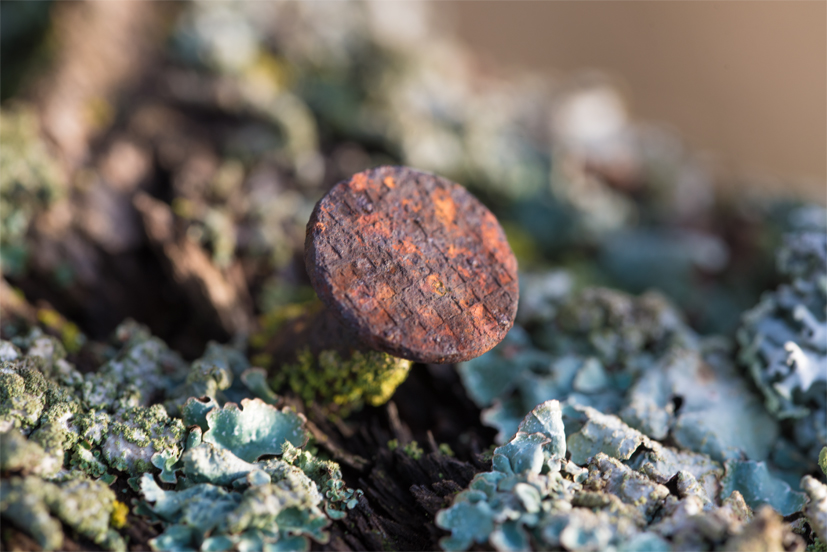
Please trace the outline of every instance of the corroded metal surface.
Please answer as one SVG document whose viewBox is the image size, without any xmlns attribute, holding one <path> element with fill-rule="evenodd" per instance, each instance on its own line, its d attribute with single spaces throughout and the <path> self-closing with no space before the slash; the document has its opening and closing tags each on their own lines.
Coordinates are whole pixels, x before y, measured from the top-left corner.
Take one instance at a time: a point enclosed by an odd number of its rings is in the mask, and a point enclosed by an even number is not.
<svg viewBox="0 0 827 552">
<path fill-rule="evenodd" d="M 441 177 L 402 167 L 382 167 L 356 174 L 349 180 L 337 184 L 316 206 L 307 227 L 305 263 L 318 295 L 345 323 L 355 328 L 361 340 L 372 348 L 417 361 L 437 363 L 456 362 L 476 357 L 496 345 L 512 326 L 517 309 L 518 289 L 516 260 L 494 215 L 464 188 Z"/>
</svg>

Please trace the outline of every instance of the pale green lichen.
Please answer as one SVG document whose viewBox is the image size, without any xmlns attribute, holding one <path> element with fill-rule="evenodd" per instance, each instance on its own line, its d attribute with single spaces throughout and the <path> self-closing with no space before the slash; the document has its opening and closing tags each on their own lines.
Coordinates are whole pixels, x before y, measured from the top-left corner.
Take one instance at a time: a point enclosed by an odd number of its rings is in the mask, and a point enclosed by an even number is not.
<svg viewBox="0 0 827 552">
<path fill-rule="evenodd" d="M 165 532 L 149 542 L 155 551 L 197 547 L 203 550 L 225 549 L 231 546 L 276 549 L 307 549 L 309 537 L 321 543 L 327 542 L 328 534 L 323 530 L 335 519 L 344 518 L 346 509 L 355 507 L 362 492 L 349 489 L 344 485 L 338 464 L 316 458 L 310 452 L 298 449 L 308 441 L 303 417 L 288 409 L 279 410 L 257 399 L 244 399 L 241 410 L 233 403 L 201 413 L 207 430 L 193 425 L 187 449 L 178 463 L 170 467 L 182 475 L 175 491 L 163 491 L 149 474 L 144 474 L 140 480 L 141 491 L 147 502 L 146 511 L 166 522 Z"/>
<path fill-rule="evenodd" d="M 487 354 L 459 365 L 460 378 L 472 399 L 483 409 L 482 422 L 499 429 L 498 442 L 513 434 L 521 418 L 535 405 L 553 398 L 595 409 L 596 414 L 615 414 L 650 439 L 672 439 L 683 448 L 708 454 L 717 461 L 743 457 L 760 460 L 768 459 L 778 434 L 778 425 L 729 359 L 726 348 L 714 339 L 700 340 L 681 320 L 677 312 L 660 296 L 649 292 L 637 298 L 607 289 L 589 289 L 565 299 L 556 298 L 556 307 L 540 309 L 529 320 L 531 333 L 516 325 L 503 342 Z"/>
<path fill-rule="evenodd" d="M 110 428 L 106 438 L 101 446 L 102 455 L 113 468 L 135 475 L 153 470 L 152 459 L 154 454 L 165 451 L 176 457 L 181 453 L 185 429 L 180 419 L 170 418 L 162 405 L 157 404 L 150 407 L 134 407 L 123 412 L 122 416 L 110 422 Z"/>
<path fill-rule="evenodd" d="M 802 493 L 793 491 L 787 483 L 772 476 L 768 471 L 765 462 L 742 461 L 732 460 L 725 463 L 726 472 L 721 481 L 721 496 L 724 500 L 735 490 L 739 491 L 748 505 L 755 510 L 766 504 L 783 515 L 789 515 L 801 510 L 806 502 L 806 496 Z"/>
<path fill-rule="evenodd" d="M 810 525 L 822 542 L 827 542 L 827 486 L 810 476 L 806 476 L 802 479 L 801 486 L 809 500 L 803 511 L 807 518 Z"/>
<path fill-rule="evenodd" d="M 249 364 L 241 353 L 234 348 L 210 342 L 203 356 L 191 364 L 185 380 L 168 394 L 170 398 L 164 403 L 171 414 L 178 415 L 190 397 L 206 398 L 227 400 L 223 393 L 232 387 L 237 375 L 249 368 Z"/>
<path fill-rule="evenodd" d="M 14 478 L 7 480 L 0 480 L 0 516 L 14 525 L 24 530 L 36 540 L 40 546 L 47 550 L 55 550 L 60 548 L 63 543 L 63 534 L 60 521 L 52 517 L 44 498 L 47 493 L 54 494 L 58 492 L 57 486 L 34 477 L 27 478 Z"/>
<path fill-rule="evenodd" d="M 280 366 L 272 381 L 273 387 L 277 389 L 286 384 L 306 402 L 315 401 L 336 410 L 341 415 L 346 415 L 351 411 L 360 409 L 364 404 L 378 406 L 388 401 L 398 386 L 405 381 L 412 364 L 409 360 L 401 359 L 378 351 L 354 352 L 351 357 L 344 359 L 336 351 L 322 351 L 316 358 L 308 349 L 297 354 L 297 363 Z"/>
<path fill-rule="evenodd" d="M 33 106 L 18 104 L 6 107 L 0 110 L 0 124 L 4 128 L 0 140 L 0 262 L 4 274 L 19 276 L 25 274 L 29 254 L 25 238 L 30 222 L 36 214 L 45 210 L 64 195 L 65 176 L 55 157 L 49 153 L 46 143 L 40 136 L 40 127 L 37 113 Z"/>
<path fill-rule="evenodd" d="M 140 326 L 128 321 L 117 329 L 116 338 L 122 345 L 97 372 L 81 375 L 65 360 L 65 352 L 55 339 L 35 331 L 11 343 L 0 341 L 0 347 L 5 359 L 0 367 L 0 466 L 2 472 L 30 477 L 3 480 L 3 515 L 48 548 L 59 548 L 64 537 L 54 516 L 104 548 L 121 548 L 124 542 L 111 527 L 123 524 L 126 515 L 107 486 L 124 471 L 154 506 L 142 509 L 167 523 L 164 533 L 151 542 L 156 550 L 203 546 L 203 550 L 237 547 L 306 549 L 309 537 L 324 543 L 328 537 L 325 527 L 357 505 L 361 492 L 346 488 L 338 465 L 300 449 L 309 441 L 303 416 L 286 407 L 280 410 L 260 400 L 244 397 L 251 392 L 245 381 L 256 382 L 256 373 L 237 348 L 210 343 L 204 355 L 187 369 L 178 356 Z M 169 415 L 163 404 L 147 404 L 159 399 L 182 413 L 184 420 Z M 176 491 L 161 491 L 151 474 L 156 472 L 162 482 L 176 486 Z M 187 397 L 187 392 L 207 392 L 207 397 Z M 241 407 L 225 401 L 230 397 L 239 397 Z M 199 499 L 216 500 L 209 507 Z"/>
<path fill-rule="evenodd" d="M 187 450 L 181 457 L 181 469 L 187 476 L 189 483 L 209 483 L 222 486 L 230 486 L 233 482 L 244 478 L 249 474 L 262 468 L 238 458 L 225 448 L 208 443 L 202 443 Z"/>
<path fill-rule="evenodd" d="M 181 415 L 184 425 L 188 427 L 196 425 L 203 431 L 208 431 L 207 414 L 214 409 L 219 408 L 219 405 L 215 398 L 207 396 L 208 397 L 190 397 L 181 410 Z"/>
<path fill-rule="evenodd" d="M 31 474 L 36 475 L 49 475 L 57 471 L 54 468 L 55 462 L 38 443 L 28 440 L 15 428 L 0 434 L 0 472 L 13 472 L 25 475 Z"/>
<path fill-rule="evenodd" d="M 102 547 L 115 551 L 127 549 L 124 540 L 110 525 L 111 517 L 115 507 L 115 494 L 106 484 L 80 477 L 61 483 L 50 483 L 33 476 L 23 478 L 16 477 L 0 481 L 0 516 L 33 536 L 45 550 L 60 550 L 64 539 L 60 521 Z"/>
<path fill-rule="evenodd" d="M 252 462 L 264 455 L 281 454 L 285 441 L 297 447 L 302 447 L 307 443 L 308 435 L 303 426 L 305 421 L 303 416 L 288 408 L 280 411 L 258 399 L 243 399 L 240 410 L 234 403 L 229 403 L 222 409 L 214 409 L 206 414 L 209 430 L 203 434 L 203 441 L 223 447 L 245 461 Z"/>
<path fill-rule="evenodd" d="M 758 305 L 744 313 L 737 336 L 740 345 L 739 358 L 764 396 L 767 409 L 781 420 L 788 420 L 789 437 L 812 463 L 827 440 L 827 235 L 824 221 L 827 213 L 820 209 L 821 229 L 791 233 L 778 253 L 778 268 L 787 281 L 774 291 L 765 293 Z M 779 462 L 784 464 L 784 460 L 779 454 Z M 810 462 L 807 468 L 814 467 Z"/>
<path fill-rule="evenodd" d="M 115 357 L 106 363 L 96 372 L 86 376 L 80 391 L 85 404 L 89 408 L 94 408 L 116 414 L 123 410 L 140 406 L 145 407 L 150 405 L 150 400 L 170 386 L 171 380 L 186 372 L 186 366 L 177 354 L 172 351 L 159 339 L 151 335 L 147 329 L 133 321 L 127 321 L 118 326 L 115 332 L 116 339 L 122 346 Z"/>
<path fill-rule="evenodd" d="M 724 470 L 706 455 L 672 449 L 647 438 L 617 418 L 580 405 L 547 401 L 533 410 L 520 425 L 514 438 L 495 450 L 491 471 L 478 474 L 464 491 L 455 496 L 452 506 L 437 513 L 436 524 L 452 533 L 439 542 L 445 550 L 465 550 L 475 543 L 487 545 L 499 551 L 559 548 L 581 552 L 609 549 L 628 551 L 725 548 L 744 530 L 760 538 L 797 539 L 776 512 L 765 514 L 777 533 L 764 533 L 763 526 L 749 526 L 753 513 L 740 492 L 748 493 L 750 504 L 761 504 L 755 488 L 774 488 L 785 484 L 768 476 L 724 479 L 727 495 L 717 493 Z M 768 492 L 770 501 L 787 500 L 773 505 L 783 509 L 800 507 L 800 496 L 786 488 L 785 492 Z M 571 461 L 566 460 L 566 452 L 573 446 Z M 576 430 L 566 439 L 567 431 Z"/>
<path fill-rule="evenodd" d="M 32 365 L 46 367 L 42 357 L 31 358 L 27 356 L 17 360 L 3 362 L 0 366 L 0 433 L 17 429 L 32 442 L 42 447 L 45 453 L 37 467 L 38 473 L 45 477 L 54 476 L 61 468 L 64 461 L 64 451 L 69 450 L 77 443 L 78 436 L 72 430 L 70 421 L 79 409 L 79 405 L 72 393 L 72 391 L 48 379 Z"/>
<path fill-rule="evenodd" d="M 635 298 L 622 293 L 604 289 L 588 289 L 578 294 L 557 299 L 556 307 L 539 311 L 530 321 L 533 328 L 530 333 L 516 325 L 501 344 L 485 355 L 458 365 L 464 386 L 477 405 L 485 408 L 482 421 L 499 429 L 498 441 L 502 442 L 513 434 L 522 417 L 536 405 L 546 400 L 570 398 L 574 401 L 607 413 L 617 412 L 622 406 L 623 396 L 641 376 L 652 370 L 669 351 L 694 345 L 696 338 L 683 323 L 674 308 L 660 296 L 652 293 Z"/>
<path fill-rule="evenodd" d="M 344 518 L 346 509 L 353 509 L 358 503 L 359 498 L 364 494 L 361 490 L 356 490 L 346 487 L 338 464 L 328 460 L 322 460 L 305 451 L 296 448 L 287 440 L 283 447 L 282 460 L 298 468 L 314 481 L 325 499 L 325 510 L 328 516 L 334 519 Z M 264 469 L 268 469 L 266 463 Z"/>
<path fill-rule="evenodd" d="M 90 476 L 96 478 L 101 478 L 108 474 L 108 465 L 100 460 L 100 452 L 97 450 L 94 451 L 87 449 L 82 442 L 80 446 L 76 447 L 72 452 L 70 463 L 72 467 L 81 470 Z"/>
</svg>

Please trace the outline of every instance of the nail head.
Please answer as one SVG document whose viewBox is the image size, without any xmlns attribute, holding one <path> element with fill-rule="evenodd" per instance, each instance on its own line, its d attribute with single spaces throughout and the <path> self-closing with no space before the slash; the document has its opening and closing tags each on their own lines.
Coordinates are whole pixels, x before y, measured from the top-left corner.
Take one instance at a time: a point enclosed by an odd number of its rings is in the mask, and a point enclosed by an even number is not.
<svg viewBox="0 0 827 552">
<path fill-rule="evenodd" d="M 410 360 L 434 363 L 460 362 L 478 356 L 499 343 L 514 323 L 518 297 L 517 262 L 494 215 L 460 185 L 438 176 L 405 167 L 380 167 L 357 174 L 333 187 L 317 204 L 308 223 L 305 262 L 313 284 L 320 298 L 343 322 L 355 328 L 361 340 L 370 347 Z"/>
</svg>

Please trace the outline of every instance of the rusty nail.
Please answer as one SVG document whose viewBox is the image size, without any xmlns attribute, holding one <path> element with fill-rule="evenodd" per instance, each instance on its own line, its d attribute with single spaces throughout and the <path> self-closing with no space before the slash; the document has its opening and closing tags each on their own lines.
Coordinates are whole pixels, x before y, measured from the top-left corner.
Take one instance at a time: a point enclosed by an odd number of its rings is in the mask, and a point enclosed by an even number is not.
<svg viewBox="0 0 827 552">
<path fill-rule="evenodd" d="M 305 263 L 313 285 L 325 306 L 346 329 L 336 331 L 353 346 L 354 333 L 361 346 L 418 362 L 437 363 L 459 362 L 479 356 L 501 341 L 513 324 L 517 309 L 518 285 L 516 260 L 494 215 L 464 188 L 442 177 L 408 168 L 387 166 L 361 172 L 333 187 L 317 204 L 308 223 L 305 247 Z"/>
</svg>

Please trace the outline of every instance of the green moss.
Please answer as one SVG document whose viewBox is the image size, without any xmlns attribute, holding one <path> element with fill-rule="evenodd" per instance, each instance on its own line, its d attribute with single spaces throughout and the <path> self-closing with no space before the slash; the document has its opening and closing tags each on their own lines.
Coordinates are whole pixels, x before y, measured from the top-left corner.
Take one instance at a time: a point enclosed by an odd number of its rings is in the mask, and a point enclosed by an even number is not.
<svg viewBox="0 0 827 552">
<path fill-rule="evenodd" d="M 297 363 L 282 366 L 273 380 L 274 387 L 278 388 L 286 384 L 306 402 L 315 400 L 344 416 L 352 411 L 360 409 L 365 403 L 375 406 L 383 404 L 389 400 L 398 386 L 405 380 L 412 365 L 411 361 L 393 357 L 384 353 L 372 351 L 366 353 L 356 352 L 348 359 L 343 359 L 336 351 L 323 351 L 316 357 L 307 349 L 298 354 Z"/>
<path fill-rule="evenodd" d="M 252 347 L 257 348 L 262 348 L 275 337 L 278 332 L 284 325 L 287 322 L 305 314 L 310 309 L 317 309 L 321 307 L 321 302 L 315 301 L 310 304 L 302 303 L 292 303 L 268 310 L 266 314 L 262 315 L 259 319 L 259 326 L 261 330 L 251 336 L 249 342 Z"/>
<path fill-rule="evenodd" d="M 439 452 L 445 456 L 454 457 L 455 455 L 454 451 L 451 448 L 449 444 L 445 443 L 441 443 L 439 446 Z"/>
<path fill-rule="evenodd" d="M 405 445 L 401 448 L 405 454 L 415 460 L 419 460 L 425 452 L 422 449 L 416 441 L 413 441 Z M 453 452 L 447 444 L 443 444 L 438 447 L 441 453 L 448 456 L 454 456 Z M 393 439 L 387 442 L 388 449 L 392 451 L 398 449 L 400 445 L 397 439 Z"/>
<path fill-rule="evenodd" d="M 818 463 L 824 474 L 827 475 L 827 445 L 820 450 L 818 459 Z"/>
<path fill-rule="evenodd" d="M 827 542 L 822 541 L 819 537 L 815 537 L 813 544 L 808 545 L 805 552 L 827 552 Z"/>
<path fill-rule="evenodd" d="M 113 508 L 110 517 L 110 524 L 117 529 L 121 529 L 126 525 L 127 517 L 129 513 L 129 509 L 127 505 L 119 501 L 115 500 L 113 504 Z"/>
<path fill-rule="evenodd" d="M 415 460 L 419 460 L 425 452 L 421 448 L 416 441 L 412 441 L 412 442 L 406 445 L 403 449 L 406 455 Z"/>
<path fill-rule="evenodd" d="M 47 327 L 59 333 L 62 345 L 68 352 L 73 353 L 78 352 L 86 341 L 86 337 L 82 333 L 77 325 L 67 320 L 54 309 L 39 309 L 37 313 L 38 321 Z"/>
</svg>

